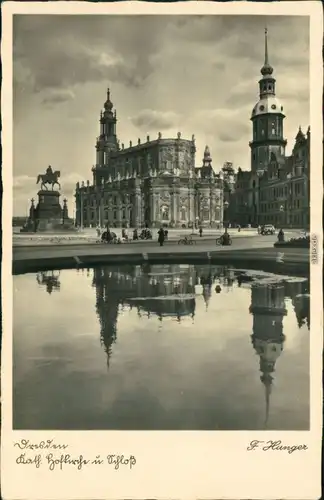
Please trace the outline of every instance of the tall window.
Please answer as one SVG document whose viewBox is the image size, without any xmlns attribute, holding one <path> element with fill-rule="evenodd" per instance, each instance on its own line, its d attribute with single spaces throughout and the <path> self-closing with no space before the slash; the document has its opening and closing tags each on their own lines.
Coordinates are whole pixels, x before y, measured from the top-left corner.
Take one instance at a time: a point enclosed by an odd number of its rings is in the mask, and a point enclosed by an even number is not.
<svg viewBox="0 0 324 500">
<path fill-rule="evenodd" d="M 276 135 L 276 133 L 275 122 L 272 122 L 271 127 L 271 129 L 272 135 Z"/>
<path fill-rule="evenodd" d="M 203 217 L 202 217 L 204 221 L 209 221 L 209 210 L 208 208 L 204 208 L 203 211 Z"/>
<path fill-rule="evenodd" d="M 181 207 L 181 220 L 184 221 L 187 219 L 187 211 L 185 207 L 183 207 L 185 206 Z"/>
</svg>

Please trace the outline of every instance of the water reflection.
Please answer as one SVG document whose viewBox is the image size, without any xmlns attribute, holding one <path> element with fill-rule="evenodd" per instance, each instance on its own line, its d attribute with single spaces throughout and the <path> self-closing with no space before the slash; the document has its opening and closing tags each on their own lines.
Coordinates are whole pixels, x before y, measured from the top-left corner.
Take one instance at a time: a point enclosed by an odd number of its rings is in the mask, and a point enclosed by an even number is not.
<svg viewBox="0 0 324 500">
<path fill-rule="evenodd" d="M 47 292 L 47 293 L 51 294 L 54 291 L 60 291 L 60 283 L 59 279 L 60 275 L 60 271 L 45 271 L 43 272 L 39 272 L 36 276 L 37 282 L 40 286 L 44 286 Z"/>
<path fill-rule="evenodd" d="M 283 332 L 283 318 L 287 315 L 287 311 L 285 303 L 285 289 L 283 283 L 264 283 L 253 283 L 251 287 L 251 302 L 250 311 L 253 315 L 253 333 L 251 337 L 253 346 L 260 359 L 260 369 L 261 375 L 260 379 L 264 386 L 265 390 L 266 409 L 265 424 L 265 429 L 268 423 L 270 407 L 270 399 L 276 362 L 282 352 L 285 339 Z"/>
<path fill-rule="evenodd" d="M 33 373 L 33 383 L 16 391 L 27 401 L 37 401 L 38 376 L 45 388 L 46 373 L 59 363 L 60 377 L 65 381 L 60 390 L 55 391 L 56 411 L 63 411 L 60 428 L 65 428 L 64 395 L 78 392 L 84 384 L 93 384 L 91 390 L 84 392 L 83 400 L 98 392 L 98 397 L 92 404 L 93 415 L 87 424 L 82 424 L 82 413 L 72 413 L 76 421 L 69 424 L 69 428 L 86 428 L 159 429 L 163 428 L 206 429 L 282 428 L 278 406 L 285 415 L 285 399 L 295 381 L 299 376 L 307 398 L 307 385 L 304 372 L 308 357 L 305 348 L 307 340 L 298 348 L 298 337 L 291 338 L 291 327 L 285 323 L 287 315 L 294 315 L 301 335 L 310 328 L 309 309 L 309 283 L 307 278 L 295 278 L 214 265 L 147 265 L 140 266 L 109 267 L 72 271 L 38 273 L 36 277 L 40 292 L 44 290 L 49 294 L 47 301 L 57 301 L 58 294 L 51 295 L 52 291 L 59 291 L 71 300 L 76 292 L 75 285 L 67 286 L 64 276 L 78 275 L 78 290 L 91 284 L 95 297 L 95 311 L 99 324 L 99 332 L 92 326 L 94 340 L 99 337 L 107 364 L 103 363 L 93 345 L 83 346 L 88 334 L 81 334 L 82 326 L 73 314 L 74 327 L 64 326 L 64 317 L 55 337 L 50 336 L 50 343 L 42 345 L 43 339 L 38 339 L 37 347 L 30 350 L 29 358 L 25 356 L 21 330 L 15 349 L 20 357 L 31 360 L 19 382 L 27 385 L 26 373 Z M 285 423 L 286 428 L 308 428 L 308 417 L 303 416 L 296 424 Z M 40 308 L 44 311 L 46 328 L 51 328 L 51 310 L 58 310 L 56 305 L 50 309 Z M 20 423 L 29 415 L 26 407 L 18 402 Z M 15 308 L 15 313 L 25 325 L 32 321 L 29 316 L 19 315 L 19 303 Z M 128 370 L 129 366 L 139 374 L 133 385 Z M 136 419 L 135 413 L 147 404 L 147 412 Z M 121 398 L 121 406 L 115 407 L 112 397 Z M 50 417 L 39 411 L 39 418 L 49 421 Z M 153 334 L 156 324 L 162 333 L 158 337 Z M 61 356 L 50 359 L 51 352 L 65 354 Z M 256 404 L 257 397 L 253 392 L 261 394 L 262 399 Z M 38 404 L 45 405 L 43 393 Z M 55 369 L 47 379 L 55 379 Z M 93 309 L 93 299 L 89 299 L 90 308 Z M 145 392 L 137 395 L 139 386 Z M 165 409 L 171 406 L 170 417 Z M 74 395 L 74 405 L 80 399 Z M 84 310 L 85 319 L 91 314 Z M 32 309 L 28 308 L 28 315 L 33 315 Z M 290 420 L 299 418 L 297 412 Z M 91 369 L 86 366 L 91 358 Z M 302 374 L 297 373 L 302 364 Z"/>
</svg>

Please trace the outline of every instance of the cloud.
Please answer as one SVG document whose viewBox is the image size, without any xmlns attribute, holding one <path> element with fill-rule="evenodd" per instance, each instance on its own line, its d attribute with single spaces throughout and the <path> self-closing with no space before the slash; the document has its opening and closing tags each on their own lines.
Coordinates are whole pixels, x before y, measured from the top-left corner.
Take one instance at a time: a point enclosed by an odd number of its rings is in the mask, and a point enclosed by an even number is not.
<svg viewBox="0 0 324 500">
<path fill-rule="evenodd" d="M 50 106 L 51 105 L 56 104 L 63 103 L 67 101 L 72 100 L 75 98 L 75 93 L 70 89 L 48 89 L 48 90 L 45 94 L 42 100 L 43 103 Z"/>
<path fill-rule="evenodd" d="M 131 23 L 125 21 L 125 16 L 114 16 L 113 20 L 108 16 L 91 16 L 91 20 L 86 16 L 74 16 L 14 16 L 14 81 L 17 86 L 24 83 L 23 77 L 28 73 L 30 82 L 34 91 L 39 92 L 48 88 L 57 88 L 75 85 L 93 81 L 117 82 L 124 85 L 137 88 L 143 84 L 153 71 L 150 56 L 159 46 L 157 39 L 159 34 L 154 31 L 156 20 L 145 15 L 139 22 Z M 119 30 L 123 31 L 123 41 L 118 44 Z M 33 35 L 37 30 L 38 36 Z"/>
<path fill-rule="evenodd" d="M 160 111 L 148 109 L 145 109 L 140 111 L 137 115 L 130 118 L 132 123 L 141 130 L 146 131 L 154 129 L 157 130 L 169 129 L 175 126 L 179 119 L 179 115 L 171 111 Z"/>
<path fill-rule="evenodd" d="M 26 175 L 22 175 L 18 176 L 14 176 L 13 181 L 13 187 L 14 191 L 21 191 L 21 190 L 25 191 L 31 189 L 31 186 L 36 184 L 36 179 L 30 176 Z"/>
<path fill-rule="evenodd" d="M 244 113 L 244 108 L 236 109 L 221 108 L 215 109 L 201 111 L 195 122 L 199 123 L 199 130 L 203 130 L 207 133 L 213 132 L 214 140 L 227 143 L 232 141 L 232 143 L 241 141 L 250 131 L 250 123 Z M 248 108 L 245 108 L 245 109 L 248 114 Z"/>
</svg>

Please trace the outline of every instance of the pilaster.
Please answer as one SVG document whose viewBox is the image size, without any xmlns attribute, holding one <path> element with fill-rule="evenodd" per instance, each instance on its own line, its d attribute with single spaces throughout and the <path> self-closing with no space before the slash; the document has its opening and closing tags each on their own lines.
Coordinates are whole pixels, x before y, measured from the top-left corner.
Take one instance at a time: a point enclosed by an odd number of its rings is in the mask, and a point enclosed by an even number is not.
<svg viewBox="0 0 324 500">
<path fill-rule="evenodd" d="M 135 222 L 134 220 L 135 227 L 140 227 L 142 223 L 142 207 L 141 190 L 139 185 L 137 185 L 135 189 Z"/>
</svg>

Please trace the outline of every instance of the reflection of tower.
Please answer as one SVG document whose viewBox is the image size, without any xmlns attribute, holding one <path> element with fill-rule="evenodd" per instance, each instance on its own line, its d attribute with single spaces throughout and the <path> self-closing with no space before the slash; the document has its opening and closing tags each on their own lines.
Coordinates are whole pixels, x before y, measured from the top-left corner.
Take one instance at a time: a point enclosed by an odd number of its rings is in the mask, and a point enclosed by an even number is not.
<svg viewBox="0 0 324 500">
<path fill-rule="evenodd" d="M 207 311 L 212 292 L 212 287 L 213 281 L 211 273 L 210 273 L 205 276 L 206 275 L 202 275 L 200 278 L 200 285 L 201 283 L 203 289 L 202 293 L 205 303 L 206 307 L 206 311 Z"/>
<path fill-rule="evenodd" d="M 261 375 L 260 379 L 265 388 L 266 410 L 265 427 L 267 426 L 270 408 L 270 397 L 272 388 L 273 376 L 275 369 L 275 364 L 283 349 L 284 338 L 283 329 L 283 318 L 287 313 L 285 305 L 285 291 L 284 284 L 276 283 L 254 283 L 251 288 L 251 294 L 252 292 L 250 311 L 253 315 L 253 333 L 251 337 L 253 346 L 260 359 L 260 367 Z"/>
<path fill-rule="evenodd" d="M 113 344 L 116 340 L 117 334 L 117 324 L 119 301 L 118 288 L 113 285 L 117 283 L 106 268 L 95 268 L 93 276 L 93 285 L 96 289 L 96 311 L 99 319 L 100 327 L 100 340 L 104 346 L 107 357 L 107 364 L 109 365 Z"/>
</svg>

